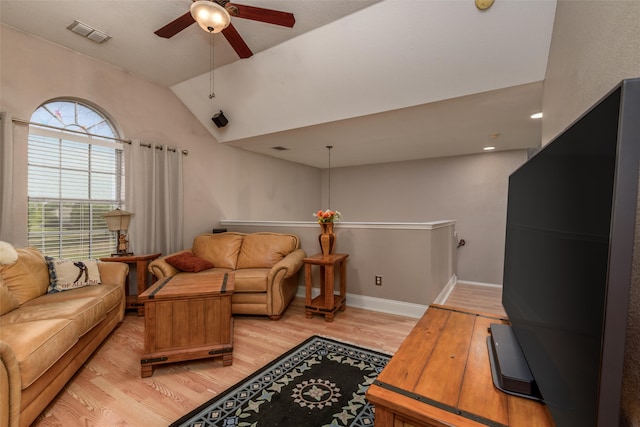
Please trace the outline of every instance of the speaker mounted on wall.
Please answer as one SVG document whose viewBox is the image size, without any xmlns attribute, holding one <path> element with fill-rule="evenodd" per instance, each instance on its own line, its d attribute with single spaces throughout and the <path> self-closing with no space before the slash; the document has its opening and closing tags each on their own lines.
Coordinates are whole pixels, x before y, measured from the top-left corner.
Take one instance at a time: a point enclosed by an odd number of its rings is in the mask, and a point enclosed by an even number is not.
<svg viewBox="0 0 640 427">
<path fill-rule="evenodd" d="M 225 126 L 228 124 L 228 120 L 224 115 L 223 111 L 221 109 L 219 112 L 215 114 L 212 118 L 212 120 L 217 127 L 220 128 Z"/>
</svg>

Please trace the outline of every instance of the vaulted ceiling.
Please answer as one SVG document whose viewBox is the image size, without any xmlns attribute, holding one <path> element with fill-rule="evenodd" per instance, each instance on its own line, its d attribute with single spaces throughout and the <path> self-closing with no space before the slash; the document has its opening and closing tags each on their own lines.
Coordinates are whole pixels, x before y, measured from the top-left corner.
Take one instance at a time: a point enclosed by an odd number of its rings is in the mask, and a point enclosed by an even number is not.
<svg viewBox="0 0 640 427">
<path fill-rule="evenodd" d="M 210 35 L 194 24 L 167 40 L 154 35 L 154 31 L 188 11 L 192 0 L 1 0 L 0 22 L 131 72 L 153 82 L 171 88 L 220 143 L 317 167 L 326 167 L 326 145 L 334 146 L 332 166 L 344 166 L 477 153 L 490 144 L 501 150 L 539 147 L 541 123 L 528 117 L 541 109 L 541 95 L 555 10 L 555 0 L 497 0 L 489 10 L 480 11 L 471 0 L 250 0 L 239 3 L 294 13 L 296 21 L 293 29 L 240 18 L 231 21 L 255 55 L 240 60 L 221 33 L 213 36 L 215 65 L 214 78 L 215 98 L 210 99 Z M 113 37 L 100 45 L 66 29 L 76 19 Z M 223 128 L 214 127 L 210 116 L 222 109 L 230 124 Z"/>
</svg>

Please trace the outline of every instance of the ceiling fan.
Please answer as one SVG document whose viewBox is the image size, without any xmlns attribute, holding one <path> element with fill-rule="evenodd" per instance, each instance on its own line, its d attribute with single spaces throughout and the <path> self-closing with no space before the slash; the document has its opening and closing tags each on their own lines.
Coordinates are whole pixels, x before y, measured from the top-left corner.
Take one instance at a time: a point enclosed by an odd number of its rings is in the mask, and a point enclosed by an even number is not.
<svg viewBox="0 0 640 427">
<path fill-rule="evenodd" d="M 156 31 L 155 34 L 164 38 L 170 38 L 191 25 L 196 21 L 204 29 L 211 32 L 216 33 L 221 31 L 240 58 L 247 58 L 253 55 L 251 50 L 234 27 L 230 22 L 230 17 L 234 17 L 248 19 L 291 28 L 295 23 L 294 15 L 291 13 L 251 6 L 232 3 L 228 0 L 195 0 L 189 11 Z M 196 19 L 199 8 L 206 9 L 216 9 L 221 16 L 221 19 L 226 19 L 222 27 L 203 25 L 200 19 Z"/>
</svg>

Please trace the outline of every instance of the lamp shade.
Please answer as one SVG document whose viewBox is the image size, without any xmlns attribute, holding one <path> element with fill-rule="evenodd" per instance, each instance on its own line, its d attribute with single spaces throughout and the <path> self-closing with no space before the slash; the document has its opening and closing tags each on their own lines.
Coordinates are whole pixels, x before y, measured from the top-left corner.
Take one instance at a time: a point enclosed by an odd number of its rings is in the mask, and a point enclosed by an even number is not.
<svg viewBox="0 0 640 427">
<path fill-rule="evenodd" d="M 201 28 L 208 32 L 218 33 L 226 28 L 230 23 L 231 17 L 227 10 L 214 1 L 206 0 L 199 0 L 192 3 L 190 7 L 190 12 L 192 16 Z"/>
<path fill-rule="evenodd" d="M 124 231 L 128 230 L 130 219 L 133 213 L 122 210 L 118 208 L 103 215 L 106 221 L 109 231 Z"/>
</svg>

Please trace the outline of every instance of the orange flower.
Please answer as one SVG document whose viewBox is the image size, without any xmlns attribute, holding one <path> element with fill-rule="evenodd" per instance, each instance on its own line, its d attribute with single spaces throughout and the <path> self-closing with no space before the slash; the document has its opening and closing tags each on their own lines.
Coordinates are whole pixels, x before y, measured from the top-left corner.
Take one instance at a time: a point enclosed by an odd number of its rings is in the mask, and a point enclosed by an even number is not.
<svg viewBox="0 0 640 427">
<path fill-rule="evenodd" d="M 324 211 L 320 210 L 312 215 L 317 219 L 318 223 L 337 222 L 342 220 L 342 216 L 340 212 L 327 209 Z"/>
</svg>

